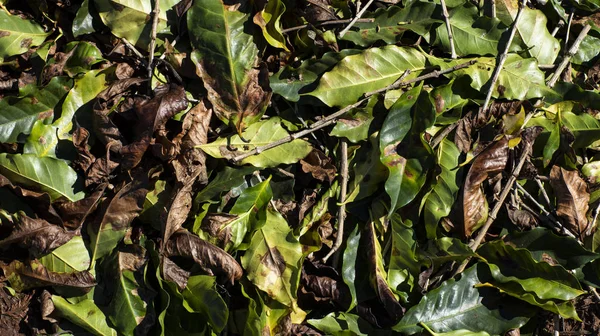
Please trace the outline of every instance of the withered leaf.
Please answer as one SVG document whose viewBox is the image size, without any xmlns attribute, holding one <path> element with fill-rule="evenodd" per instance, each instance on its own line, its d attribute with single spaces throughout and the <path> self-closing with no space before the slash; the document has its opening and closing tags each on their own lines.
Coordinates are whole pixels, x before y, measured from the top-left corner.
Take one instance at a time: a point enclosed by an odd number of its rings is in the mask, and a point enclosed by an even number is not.
<svg viewBox="0 0 600 336">
<path fill-rule="evenodd" d="M 507 205 L 507 210 L 509 218 L 511 222 L 523 230 L 529 230 L 537 226 L 539 221 L 536 216 L 527 210 L 513 209 Z"/>
<path fill-rule="evenodd" d="M 78 154 L 77 158 L 74 161 L 75 164 L 80 167 L 83 172 L 87 171 L 96 159 L 94 155 L 89 151 L 88 146 L 88 142 L 90 135 L 88 130 L 75 123 L 75 129 L 73 132 L 72 138 L 73 144 Z"/>
<path fill-rule="evenodd" d="M 307 274 L 307 272 L 303 271 L 301 277 L 301 293 L 305 295 L 310 295 L 314 301 L 334 302 L 344 309 L 349 306 L 351 299 L 349 290 L 345 283 L 340 279 L 335 279 L 331 277 L 311 274 Z"/>
<path fill-rule="evenodd" d="M 185 230 L 179 230 L 172 235 L 170 239 L 165 245 L 165 255 L 168 257 L 177 256 L 191 258 L 194 262 L 200 266 L 202 270 L 208 274 L 217 276 L 221 283 L 228 282 L 232 284 L 242 276 L 243 272 L 242 268 L 233 257 L 223 250 L 201 239 L 197 236 Z"/>
<path fill-rule="evenodd" d="M 590 235 L 593 228 L 591 227 L 587 217 L 587 212 L 589 208 L 589 204 L 590 196 L 587 183 L 581 178 L 576 170 L 571 171 L 558 166 L 553 166 L 550 173 L 550 183 L 553 189 L 557 199 L 556 212 L 565 227 L 577 235 L 581 238 Z"/>
<path fill-rule="evenodd" d="M 3 336 L 19 336 L 24 335 L 19 332 L 21 322 L 26 318 L 32 295 L 20 294 L 14 296 L 9 294 L 2 283 L 0 285 L 0 329 L 2 332 Z"/>
<path fill-rule="evenodd" d="M 18 221 L 10 236 L 0 241 L 0 249 L 5 249 L 13 245 L 18 245 L 29 250 L 30 254 L 34 257 L 38 257 L 49 253 L 53 250 L 61 246 L 67 242 L 74 236 L 74 232 L 70 232 L 59 226 L 50 223 L 42 219 L 37 219 L 31 218 L 20 212 L 17 216 Z"/>
<path fill-rule="evenodd" d="M 472 124 L 469 118 L 466 117 L 459 120 L 454 139 L 454 142 L 459 150 L 463 153 L 467 153 L 470 149 L 472 140 L 471 141 Z"/>
<path fill-rule="evenodd" d="M 48 193 L 34 191 L 26 189 L 20 186 L 14 185 L 7 178 L 0 174 L 0 187 L 7 187 L 11 189 L 14 194 L 24 199 L 27 203 L 36 213 L 39 216 L 54 224 L 63 225 L 63 220 L 57 212 L 53 205 L 50 197 Z"/>
<path fill-rule="evenodd" d="M 110 224 L 114 230 L 120 230 L 128 227 L 132 220 L 137 217 L 143 208 L 143 204 L 148 191 L 149 181 L 146 175 L 141 173 L 134 177 L 134 180 L 124 186 L 115 194 L 113 198 L 103 204 L 101 211 L 101 215 L 97 217 L 96 222 L 101 225 Z"/>
<path fill-rule="evenodd" d="M 172 84 L 158 86 L 155 90 L 155 96 L 150 100 L 136 103 L 135 111 L 140 121 L 139 128 L 139 132 L 142 133 L 148 130 L 154 131 L 163 127 L 166 122 L 177 113 L 187 108 L 188 102 L 183 86 Z"/>
<path fill-rule="evenodd" d="M 96 285 L 95 278 L 91 273 L 87 271 L 68 273 L 62 273 L 50 272 L 40 263 L 36 260 L 32 261 L 28 264 L 25 264 L 20 261 L 16 260 L 7 265 L 5 264 L 0 265 L 7 279 L 15 290 L 20 291 L 38 287 L 53 286 L 63 288 L 77 289 L 81 292 L 86 293 Z"/>
<path fill-rule="evenodd" d="M 505 137 L 500 140 L 496 141 L 486 148 L 474 159 L 467 175 L 463 189 L 462 200 L 463 218 L 461 235 L 468 237 L 487 220 L 488 212 L 488 207 L 482 184 L 490 176 L 500 173 L 505 169 L 508 157 L 508 139 Z"/>
<path fill-rule="evenodd" d="M 160 262 L 161 264 L 161 272 L 165 280 L 170 281 L 174 283 L 182 290 L 187 286 L 187 282 L 190 276 L 190 272 L 183 269 L 167 257 L 161 256 Z"/>
<path fill-rule="evenodd" d="M 104 194 L 107 184 L 105 183 L 98 186 L 96 190 L 90 195 L 78 201 L 72 202 L 61 202 L 56 204 L 57 211 L 61 214 L 63 220 L 64 226 L 73 230 L 81 227 L 87 216 L 95 210 L 101 198 Z"/>
<path fill-rule="evenodd" d="M 309 173 L 316 179 L 321 181 L 325 181 L 327 179 L 330 184 L 335 179 L 336 171 L 336 167 L 331 163 L 331 159 L 328 157 L 321 151 L 317 149 L 313 149 L 305 158 L 300 161 L 302 168 L 305 173 Z"/>
</svg>

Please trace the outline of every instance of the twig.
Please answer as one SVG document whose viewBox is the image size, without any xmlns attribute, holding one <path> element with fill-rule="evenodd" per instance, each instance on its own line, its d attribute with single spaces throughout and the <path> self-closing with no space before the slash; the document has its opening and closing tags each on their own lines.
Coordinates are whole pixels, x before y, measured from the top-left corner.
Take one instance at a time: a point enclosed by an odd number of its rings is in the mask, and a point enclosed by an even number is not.
<svg viewBox="0 0 600 336">
<path fill-rule="evenodd" d="M 365 94 L 365 98 L 361 99 L 355 103 L 347 106 L 340 110 L 314 123 L 308 128 L 289 135 L 288 136 L 263 146 L 256 147 L 231 159 L 234 162 L 239 162 L 248 157 L 259 154 L 263 152 L 302 137 L 330 125 L 336 121 L 336 119 L 355 108 L 360 106 L 363 103 L 368 100 L 370 96 L 417 82 L 442 75 L 448 73 L 467 67 L 475 63 L 475 59 L 458 65 L 441 71 L 436 70 L 430 73 L 406 81 L 396 82 L 385 88 Z"/>
<path fill-rule="evenodd" d="M 592 222 L 590 228 L 591 229 L 593 229 L 595 226 L 597 222 L 598 216 L 600 212 L 600 203 L 599 203 L 595 210 L 595 211 Z"/>
<path fill-rule="evenodd" d="M 156 42 L 157 28 L 160 10 L 160 0 L 154 0 L 153 18 L 150 43 L 149 50 L 149 60 L 147 66 L 147 70 L 148 78 L 152 78 L 153 67 L 154 53 Z M 148 86 L 151 87 L 151 84 Z"/>
<path fill-rule="evenodd" d="M 547 83 L 547 86 L 552 87 L 554 86 L 561 74 L 567 66 L 570 61 L 571 57 L 577 52 L 582 41 L 587 35 L 592 26 L 586 25 L 582 30 L 565 56 Z"/>
<path fill-rule="evenodd" d="M 541 180 L 537 177 L 536 176 L 535 180 L 544 198 L 544 199 L 550 210 L 551 211 L 553 211 L 553 206 L 547 193 L 545 189 Z"/>
<path fill-rule="evenodd" d="M 567 30 L 564 45 L 565 43 L 565 47 L 568 46 L 568 45 L 570 34 L 571 27 L 574 14 L 574 11 L 572 10 L 569 16 L 567 24 Z"/>
<path fill-rule="evenodd" d="M 501 55 L 500 54 L 499 60 L 494 70 L 490 84 L 483 107 L 483 112 L 486 113 L 489 107 L 489 104 L 498 79 L 508 55 L 509 50 L 515 35 L 519 21 L 524 10 L 527 4 L 527 0 L 523 0 L 520 6 L 515 19 L 511 28 L 509 37 L 505 48 Z"/>
<path fill-rule="evenodd" d="M 348 26 L 341 31 L 337 37 L 342 38 L 350 29 L 357 21 L 359 19 L 362 17 L 368 8 L 373 2 L 375 0 L 369 0 L 365 6 L 359 11 L 355 17 L 348 25 Z"/>
<path fill-rule="evenodd" d="M 456 60 L 457 56 L 455 48 L 453 35 L 448 12 L 445 0 L 441 0 L 441 2 L 442 10 L 447 30 L 450 45 L 451 53 L 451 58 Z"/>
<path fill-rule="evenodd" d="M 452 123 L 454 124 L 449 125 L 440 132 L 437 133 L 432 139 L 430 143 L 431 148 L 434 148 L 438 146 L 443 140 L 445 138 L 455 129 L 457 128 L 458 124 L 458 122 Z"/>
<path fill-rule="evenodd" d="M 553 335 L 556 336 L 560 336 L 560 317 L 558 314 L 554 316 L 554 331 Z"/>
<path fill-rule="evenodd" d="M 492 18 L 496 18 L 497 14 L 496 13 L 496 4 L 495 0 L 491 0 L 490 2 L 491 6 L 491 16 Z"/>
<path fill-rule="evenodd" d="M 564 22 L 563 21 L 559 21 L 557 25 L 553 30 L 551 34 L 554 37 L 558 32 L 564 25 Z"/>
<path fill-rule="evenodd" d="M 340 204 L 338 209 L 337 220 L 338 227 L 337 232 L 337 236 L 334 244 L 328 254 L 323 259 L 323 263 L 326 263 L 329 258 L 335 253 L 336 253 L 341 246 L 343 241 L 344 231 L 344 225 L 346 214 L 346 207 L 345 203 L 347 191 L 348 177 L 348 157 L 347 153 L 348 147 L 346 139 L 342 138 L 340 147 L 341 165 L 340 173 L 341 177 L 341 187 L 339 199 Z M 333 265 L 337 265 L 338 254 L 335 255 Z"/>
<path fill-rule="evenodd" d="M 517 183 L 516 185 L 517 189 L 539 209 L 545 216 L 549 218 L 556 229 L 562 233 L 567 235 L 573 238 L 577 239 L 575 235 L 569 231 L 565 229 L 563 225 L 548 211 L 525 189 Z"/>
<path fill-rule="evenodd" d="M 504 187 L 499 197 L 497 202 L 488 217 L 484 225 L 480 230 L 473 242 L 469 245 L 472 251 L 476 251 L 477 250 L 495 219 L 507 196 L 510 192 L 531 150 L 532 144 L 525 144 L 517 165 L 514 169 L 508 181 Z M 452 275 L 454 276 L 463 272 L 471 258 L 467 258 Z"/>
<path fill-rule="evenodd" d="M 127 39 L 123 38 L 121 39 L 125 46 L 137 56 L 140 60 L 142 62 L 145 64 L 146 62 L 143 56 Z"/>
<path fill-rule="evenodd" d="M 330 25 L 346 24 L 351 22 L 354 19 L 345 19 L 343 20 L 335 20 L 320 22 L 313 25 L 311 26 L 318 27 Z M 286 34 L 291 32 L 300 30 L 306 28 L 310 26 L 309 24 L 304 24 L 306 25 L 302 25 L 284 29 L 280 32 L 283 34 Z M 356 22 L 361 23 L 365 23 L 374 22 L 374 18 L 361 18 L 356 21 Z"/>
</svg>

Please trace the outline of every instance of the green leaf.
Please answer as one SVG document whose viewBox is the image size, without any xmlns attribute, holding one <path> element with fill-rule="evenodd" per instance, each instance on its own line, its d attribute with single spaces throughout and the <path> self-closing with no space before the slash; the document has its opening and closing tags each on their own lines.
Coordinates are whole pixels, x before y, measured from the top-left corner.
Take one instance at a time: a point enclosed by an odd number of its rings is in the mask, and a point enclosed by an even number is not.
<svg viewBox="0 0 600 336">
<path fill-rule="evenodd" d="M 434 3 L 416 1 L 403 8 L 396 6 L 391 6 L 387 8 L 381 8 L 372 13 L 367 12 L 362 18 L 373 18 L 374 22 L 358 22 L 354 24 L 351 30 L 346 33 L 342 39 L 351 41 L 360 46 L 365 47 L 381 40 L 388 44 L 393 44 L 397 43 L 406 31 L 412 31 L 423 37 L 427 41 L 429 41 L 429 30 L 433 25 L 444 22 L 442 20 L 434 18 L 436 9 L 440 8 Z"/>
<path fill-rule="evenodd" d="M 343 279 L 350 291 L 352 298 L 348 311 L 351 311 L 357 304 L 357 281 L 356 283 L 357 271 L 358 249 L 361 238 L 361 230 L 359 230 L 359 225 L 356 225 L 346 240 L 346 247 L 343 254 L 342 275 Z"/>
<path fill-rule="evenodd" d="M 419 258 L 425 263 L 430 263 L 432 266 L 437 267 L 445 263 L 455 261 L 462 261 L 474 256 L 476 254 L 469 248 L 470 247 L 457 238 L 443 237 L 438 239 L 431 239 L 427 242 L 427 246 L 423 248 L 419 251 Z"/>
<path fill-rule="evenodd" d="M 91 2 L 93 0 L 84 0 L 81 5 L 77 12 L 73 22 L 72 30 L 74 37 L 78 37 L 85 34 L 89 34 L 101 29 L 98 14 Z M 96 21 L 95 17 L 98 17 L 98 22 Z M 91 14 L 94 12 L 95 16 Z"/>
<path fill-rule="evenodd" d="M 195 200 L 196 204 L 210 201 L 224 192 L 238 186 L 244 182 L 244 177 L 252 173 L 258 169 L 252 166 L 244 166 L 242 167 L 226 167 L 213 178 L 206 187 L 205 187 L 196 195 Z"/>
<path fill-rule="evenodd" d="M 344 137 L 354 143 L 360 142 L 369 138 L 369 129 L 374 118 L 373 115 L 374 109 L 379 100 L 377 96 L 372 96 L 369 100 L 367 105 L 363 108 L 357 108 L 353 109 L 340 118 L 338 118 L 336 124 L 330 133 L 330 135 L 338 137 Z"/>
<path fill-rule="evenodd" d="M 3 6 L 0 10 L 0 62 L 2 62 L 5 58 L 27 52 L 30 48 L 41 45 L 52 32 L 46 33 L 42 27 L 36 23 L 30 20 L 22 18 L 19 16 L 10 14 Z"/>
<path fill-rule="evenodd" d="M 575 141 L 572 145 L 573 148 L 585 148 L 600 140 L 600 121 L 586 113 L 581 114 L 577 114 L 570 112 L 560 112 L 561 118 L 560 118 L 562 125 L 568 128 L 575 137 Z M 552 138 L 552 134 L 556 128 L 555 123 L 551 120 L 542 116 L 540 117 L 531 118 L 527 125 L 528 127 L 533 126 L 541 126 L 545 129 L 535 141 L 543 143 L 550 142 Z"/>
<path fill-rule="evenodd" d="M 273 92 L 280 95 L 289 101 L 296 102 L 300 99 L 300 91 L 318 79 L 320 75 L 329 70 L 341 60 L 347 56 L 355 55 L 361 52 L 360 50 L 350 49 L 344 49 L 337 53 L 329 52 L 324 54 L 319 60 L 311 59 L 304 60 L 300 66 L 295 68 L 289 66 L 283 67 L 279 72 L 272 75 L 268 81 Z"/>
<path fill-rule="evenodd" d="M 93 0 L 94 7 L 97 10 L 102 21 L 111 31 L 115 36 L 126 39 L 132 44 L 136 45 L 144 50 L 148 50 L 152 22 L 151 15 L 154 2 L 139 0 Z M 158 16 L 158 23 L 156 31 L 160 34 L 169 33 L 167 26 L 167 12 L 181 0 L 164 0 L 160 2 L 160 12 Z"/>
<path fill-rule="evenodd" d="M 20 133 L 29 134 L 34 124 L 38 120 L 44 124 L 51 122 L 54 115 L 54 109 L 70 88 L 71 84 L 68 78 L 62 77 L 54 77 L 45 87 L 38 90 L 36 89 L 28 96 L 15 102 L 6 98 L 0 100 L 0 142 L 16 142 Z"/>
<path fill-rule="evenodd" d="M 305 215 L 295 232 L 295 236 L 299 237 L 303 236 L 313 228 L 314 224 L 319 224 L 324 215 L 328 213 L 329 207 L 329 201 L 335 198 L 337 194 L 339 186 L 338 185 L 338 181 L 334 181 L 330 187 L 325 191 L 319 199 L 312 207 L 309 212 Z"/>
<path fill-rule="evenodd" d="M 294 236 L 292 231 L 288 226 L 285 220 L 279 213 L 269 209 L 266 213 L 264 225 L 253 234 L 249 248 L 241 258 L 242 264 L 247 273 L 248 278 L 260 289 L 265 292 L 272 298 L 289 307 L 296 312 L 301 311 L 297 304 L 297 292 L 299 284 L 301 267 L 303 259 L 302 246 Z"/>
<path fill-rule="evenodd" d="M 288 136 L 288 132 L 281 126 L 281 119 L 278 117 L 272 117 L 266 120 L 258 122 L 248 127 L 241 135 L 247 142 L 241 139 L 239 135 L 231 136 L 229 139 L 220 137 L 214 142 L 198 146 L 207 154 L 216 158 L 226 158 L 230 159 L 254 148 L 266 145 Z M 257 155 L 251 156 L 241 161 L 242 164 L 250 164 L 258 168 L 274 167 L 280 164 L 288 164 L 295 163 L 306 156 L 312 149 L 309 143 L 300 139 L 296 139 L 291 142 L 286 143 L 280 146 L 264 151 Z M 233 151 L 229 148 L 237 148 Z"/>
<path fill-rule="evenodd" d="M 39 259 L 40 263 L 46 267 L 50 272 L 69 273 L 77 271 L 83 271 L 88 269 L 90 265 L 90 257 L 83 240 L 81 236 L 74 236 L 70 241 L 56 249 L 49 254 L 44 256 Z"/>
<path fill-rule="evenodd" d="M 388 281 L 391 288 L 397 291 L 402 290 L 408 292 L 412 291 L 414 284 L 414 280 L 417 279 L 421 271 L 421 264 L 418 259 L 416 254 L 417 244 L 412 222 L 409 220 L 402 221 L 398 214 L 393 214 L 390 219 L 391 227 L 391 251 L 388 268 Z"/>
<path fill-rule="evenodd" d="M 258 49 L 252 40 L 252 26 L 250 20 L 248 3 L 244 1 L 240 4 L 232 5 L 225 4 L 222 0 L 208 0 L 206 1 L 195 1 L 187 14 L 187 23 L 192 46 L 196 49 L 192 55 L 192 59 L 204 82 L 204 86 L 208 92 L 208 98 L 212 104 L 216 115 L 223 121 L 235 127 L 240 132 L 250 124 L 260 119 L 269 101 L 270 94 L 263 90 L 259 70 L 254 68 L 257 64 Z"/>
<path fill-rule="evenodd" d="M 52 299 L 55 308 L 62 317 L 79 326 L 91 333 L 98 336 L 117 336 L 117 332 L 108 325 L 104 314 L 93 301 L 88 299 L 81 301 L 76 304 L 72 304 L 60 296 L 53 295 Z"/>
<path fill-rule="evenodd" d="M 52 201 L 56 200 L 63 197 L 70 201 L 76 201 L 81 199 L 85 196 L 83 192 L 75 193 L 73 187 L 77 179 L 77 174 L 65 161 L 48 157 L 39 157 L 29 154 L 14 154 L 0 153 L 0 173 L 9 179 L 14 183 L 37 190 L 48 193 Z"/>
<path fill-rule="evenodd" d="M 388 174 L 388 169 L 381 163 L 377 133 L 370 137 L 369 142 L 358 148 L 350 164 L 352 170 L 353 176 L 348 185 L 348 193 L 346 198 L 346 202 L 352 202 L 360 200 L 377 192 L 379 188 L 379 184 L 387 178 Z"/>
<path fill-rule="evenodd" d="M 462 273 L 459 281 L 452 279 L 446 281 L 439 287 L 427 293 L 418 304 L 407 311 L 403 318 L 393 329 L 404 334 L 413 334 L 422 330 L 418 323 L 423 323 L 436 332 L 448 332 L 460 329 L 469 330 L 473 332 L 486 332 L 493 335 L 503 334 L 510 329 L 519 328 L 527 322 L 531 313 L 524 309 L 528 308 L 495 295 L 493 290 L 487 290 L 483 288 L 475 288 L 475 285 L 483 281 L 479 277 L 478 269 L 482 265 L 475 265 Z"/>
<path fill-rule="evenodd" d="M 318 98 L 328 106 L 346 106 L 355 102 L 366 93 L 383 88 L 395 82 L 407 69 L 412 71 L 405 79 L 416 78 L 425 65 L 425 56 L 419 51 L 413 48 L 391 45 L 381 48 L 374 48 L 368 49 L 359 54 L 345 57 L 330 71 L 326 72 L 321 78 L 315 90 L 307 94 Z"/>
<path fill-rule="evenodd" d="M 515 247 L 527 249 L 535 260 L 542 261 L 548 256 L 568 270 L 579 268 L 593 260 L 600 258 L 600 254 L 592 252 L 586 249 L 574 238 L 566 236 L 558 236 L 551 231 L 545 228 L 538 227 L 529 231 L 521 232 L 513 232 L 506 237 L 505 241 Z"/>
<path fill-rule="evenodd" d="M 363 336 L 372 335 L 391 335 L 391 332 L 386 330 L 376 329 L 365 320 L 356 315 L 342 312 L 332 312 L 320 319 L 311 319 L 306 322 L 328 335 L 340 336 L 353 335 L 359 335 Z"/>
<path fill-rule="evenodd" d="M 570 300 L 584 293 L 581 289 L 581 286 L 575 277 L 567 271 L 561 266 L 552 266 L 545 262 L 538 262 L 534 260 L 530 252 L 526 249 L 518 249 L 506 244 L 501 241 L 495 241 L 485 244 L 477 250 L 477 254 L 486 260 L 494 278 L 497 282 L 506 283 L 512 282 L 520 285 L 524 291 L 534 293 L 538 298 L 546 300 L 551 299 Z"/>
<path fill-rule="evenodd" d="M 411 110 L 414 106 L 421 91 L 422 86 L 417 86 L 402 95 L 391 108 L 381 128 L 379 139 L 380 161 L 389 169 L 389 175 L 385 184 L 385 189 L 391 200 L 390 214 L 400 207 L 398 204 L 406 205 L 405 200 L 400 199 L 402 192 L 401 186 L 408 160 L 397 153 L 397 148 L 408 133 L 412 125 Z"/>
<path fill-rule="evenodd" d="M 271 46 L 289 51 L 286 45 L 286 41 L 281 31 L 282 29 L 280 20 L 286 9 L 285 4 L 280 0 L 268 0 L 264 9 L 254 16 L 254 21 L 262 30 L 263 35 L 266 40 Z"/>
<path fill-rule="evenodd" d="M 460 152 L 453 142 L 445 138 L 439 145 L 436 151 L 437 161 L 441 171 L 437 178 L 432 190 L 426 197 L 422 203 L 426 233 L 428 239 L 435 239 L 437 235 L 437 230 L 438 224 L 441 218 L 448 216 L 456 199 L 459 189 L 456 180 L 457 180 Z"/>
<path fill-rule="evenodd" d="M 182 291 L 183 305 L 189 312 L 201 314 L 208 319 L 209 323 L 217 332 L 221 332 L 226 326 L 229 314 L 229 309 L 226 303 L 218 292 L 216 286 L 215 277 L 202 275 L 198 275 L 189 277 L 186 288 Z"/>
<path fill-rule="evenodd" d="M 572 58 L 572 63 L 580 65 L 591 61 L 595 58 L 600 54 L 600 29 L 596 27 L 592 26 L 588 34 L 582 40 L 577 51 Z"/>
</svg>

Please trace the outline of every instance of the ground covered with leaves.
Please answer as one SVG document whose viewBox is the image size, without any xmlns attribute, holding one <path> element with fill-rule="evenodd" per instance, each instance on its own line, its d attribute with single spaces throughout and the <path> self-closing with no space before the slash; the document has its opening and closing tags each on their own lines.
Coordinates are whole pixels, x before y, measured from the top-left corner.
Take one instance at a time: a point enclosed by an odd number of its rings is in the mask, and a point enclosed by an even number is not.
<svg viewBox="0 0 600 336">
<path fill-rule="evenodd" d="M 473 1 L 361 0 L 83 0 L 0 0 L 0 334 L 5 335 L 408 335 L 598 335 L 600 331 L 600 233 L 596 230 L 600 201 L 600 25 L 600 0 Z"/>
</svg>

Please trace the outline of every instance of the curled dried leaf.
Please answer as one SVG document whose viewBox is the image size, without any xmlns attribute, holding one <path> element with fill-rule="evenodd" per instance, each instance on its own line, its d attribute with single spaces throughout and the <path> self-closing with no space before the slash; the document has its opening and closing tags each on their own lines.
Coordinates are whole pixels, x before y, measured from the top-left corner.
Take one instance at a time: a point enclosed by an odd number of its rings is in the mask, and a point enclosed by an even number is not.
<svg viewBox="0 0 600 336">
<path fill-rule="evenodd" d="M 591 227 L 587 217 L 587 212 L 589 208 L 589 204 L 590 196 L 587 183 L 579 176 L 579 172 L 575 170 L 571 171 L 558 166 L 553 166 L 550 173 L 550 183 L 555 193 L 557 199 L 556 212 L 564 226 L 581 238 L 590 235 L 593 228 Z"/>
<path fill-rule="evenodd" d="M 173 234 L 165 245 L 165 256 L 170 257 L 177 256 L 191 258 L 194 262 L 200 266 L 203 271 L 210 275 L 217 276 L 221 283 L 226 282 L 232 283 L 243 275 L 243 269 L 233 257 L 223 250 L 201 239 L 197 236 L 185 230 L 179 230 Z"/>
<path fill-rule="evenodd" d="M 60 273 L 48 271 L 39 261 L 33 261 L 26 265 L 20 261 L 16 260 L 8 264 L 0 265 L 7 279 L 15 290 L 22 291 L 33 288 L 51 286 L 62 288 L 76 289 L 80 292 L 87 293 L 96 283 L 93 275 L 87 271 L 68 273 Z"/>
<path fill-rule="evenodd" d="M 70 232 L 59 226 L 50 223 L 42 219 L 36 219 L 28 217 L 23 212 L 17 215 L 18 220 L 11 234 L 0 242 L 0 249 L 5 249 L 13 245 L 18 245 L 29 250 L 30 254 L 34 257 L 38 257 L 49 253 L 53 250 L 61 246 L 67 242 L 74 236 L 74 232 Z"/>
<path fill-rule="evenodd" d="M 306 173 L 310 173 L 314 178 L 321 181 L 325 181 L 327 179 L 329 183 L 332 183 L 335 178 L 336 172 L 336 168 L 332 163 L 330 158 L 321 151 L 317 149 L 313 149 L 305 158 L 300 161 L 302 166 L 302 170 Z"/>
</svg>

